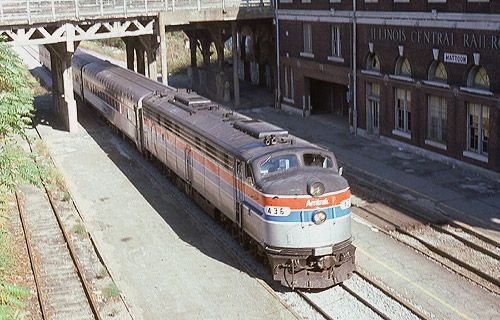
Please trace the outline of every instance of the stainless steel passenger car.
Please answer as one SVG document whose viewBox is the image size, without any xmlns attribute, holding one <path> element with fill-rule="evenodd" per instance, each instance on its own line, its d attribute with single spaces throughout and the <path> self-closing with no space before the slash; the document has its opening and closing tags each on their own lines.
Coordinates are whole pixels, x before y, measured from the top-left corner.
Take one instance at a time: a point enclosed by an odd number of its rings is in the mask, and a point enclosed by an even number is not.
<svg viewBox="0 0 500 320">
<path fill-rule="evenodd" d="M 268 123 L 253 119 L 226 109 L 196 94 L 182 93 L 132 72 L 84 54 L 75 54 L 74 63 L 75 91 L 135 143 L 142 152 L 153 155 L 178 177 L 184 189 L 210 213 L 230 222 L 244 240 L 254 244 L 268 257 L 274 279 L 289 287 L 312 288 L 326 288 L 348 279 L 354 270 L 355 249 L 351 242 L 351 196 L 347 181 L 340 176 L 335 156 L 327 150 L 290 135 L 284 130 Z"/>
</svg>

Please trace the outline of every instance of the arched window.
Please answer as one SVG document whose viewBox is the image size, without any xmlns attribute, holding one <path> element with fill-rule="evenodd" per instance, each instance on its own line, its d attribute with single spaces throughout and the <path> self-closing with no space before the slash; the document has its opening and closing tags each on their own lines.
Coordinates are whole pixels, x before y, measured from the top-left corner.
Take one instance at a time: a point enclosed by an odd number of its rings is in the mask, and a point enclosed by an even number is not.
<svg viewBox="0 0 500 320">
<path fill-rule="evenodd" d="M 433 81 L 437 81 L 445 83 L 447 83 L 447 72 L 445 67 L 443 63 L 438 61 L 434 61 L 431 65 L 429 69 L 429 72 L 428 76 L 429 80 Z"/>
<path fill-rule="evenodd" d="M 367 58 L 366 66 L 367 70 L 370 70 L 380 72 L 380 61 L 378 55 L 374 54 L 375 53 L 370 53 Z"/>
<path fill-rule="evenodd" d="M 408 59 L 404 57 L 399 57 L 396 63 L 395 72 L 396 75 L 406 76 L 407 77 L 411 77 L 412 72 L 410 63 Z"/>
<path fill-rule="evenodd" d="M 479 66 L 475 66 L 470 70 L 469 75 L 467 81 L 467 86 L 485 90 L 490 90 L 490 81 L 489 76 L 485 68 Z"/>
</svg>

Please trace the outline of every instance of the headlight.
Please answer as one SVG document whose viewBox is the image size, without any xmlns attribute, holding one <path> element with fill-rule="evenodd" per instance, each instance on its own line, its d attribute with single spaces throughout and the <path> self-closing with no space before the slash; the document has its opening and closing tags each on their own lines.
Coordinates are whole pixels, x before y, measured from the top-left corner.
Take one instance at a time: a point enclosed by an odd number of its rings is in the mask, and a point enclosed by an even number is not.
<svg viewBox="0 0 500 320">
<path fill-rule="evenodd" d="M 323 211 L 317 211 L 313 216 L 313 222 L 317 225 L 319 225 L 323 223 L 326 219 L 326 213 Z"/>
<path fill-rule="evenodd" d="M 321 182 L 315 181 L 317 182 L 313 182 L 308 185 L 308 193 L 313 196 L 315 197 L 319 197 L 320 196 L 325 192 L 325 188 L 323 184 Z"/>
</svg>

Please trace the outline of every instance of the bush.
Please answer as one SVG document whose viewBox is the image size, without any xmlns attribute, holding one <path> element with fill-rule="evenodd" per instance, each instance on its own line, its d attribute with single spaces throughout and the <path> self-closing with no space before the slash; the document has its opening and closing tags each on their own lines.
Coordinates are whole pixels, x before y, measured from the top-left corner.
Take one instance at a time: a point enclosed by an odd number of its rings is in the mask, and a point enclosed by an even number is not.
<svg viewBox="0 0 500 320">
<path fill-rule="evenodd" d="M 32 89 L 34 83 L 27 70 L 23 65 L 18 56 L 6 44 L 0 43 L 0 209 L 5 206 L 6 198 L 14 189 L 17 183 L 24 182 L 38 183 L 38 170 L 28 154 L 25 154 L 12 138 L 17 135 L 26 138 L 26 131 L 31 125 L 34 108 L 33 107 L 33 96 Z"/>
<path fill-rule="evenodd" d="M 39 171 L 30 154 L 23 151 L 14 138 L 19 135 L 27 140 L 26 131 L 31 125 L 33 113 L 33 95 L 32 90 L 34 82 L 18 57 L 7 45 L 0 43 L 0 214 L 6 209 L 8 197 L 12 194 L 18 183 L 23 182 L 39 183 Z M 13 255 L 9 252 L 10 246 L 8 228 L 1 226 L 0 231 L 1 235 L 0 240 L 0 319 L 23 319 L 28 315 L 21 310 L 26 308 L 22 300 L 32 295 L 29 291 L 4 282 L 6 276 L 13 272 Z"/>
<path fill-rule="evenodd" d="M 11 136 L 17 134 L 24 136 L 26 130 L 31 124 L 33 113 L 33 94 L 32 92 L 33 84 L 28 72 L 20 60 L 10 47 L 4 44 L 0 43 L 0 142 L 3 142 Z"/>
</svg>

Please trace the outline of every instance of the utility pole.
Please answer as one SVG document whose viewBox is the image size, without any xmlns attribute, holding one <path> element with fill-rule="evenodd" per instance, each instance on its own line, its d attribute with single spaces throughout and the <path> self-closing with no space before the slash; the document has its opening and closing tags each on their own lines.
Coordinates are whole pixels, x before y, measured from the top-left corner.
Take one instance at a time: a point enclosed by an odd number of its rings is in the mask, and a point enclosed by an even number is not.
<svg viewBox="0 0 500 320">
<path fill-rule="evenodd" d="M 357 43 L 357 37 L 356 14 L 356 0 L 352 0 L 353 5 L 352 16 L 353 30 L 352 43 L 352 73 L 353 77 L 352 90 L 353 111 L 352 115 L 353 119 L 353 131 L 354 135 L 357 135 L 357 127 L 358 123 L 357 114 L 357 66 L 356 59 L 357 53 L 356 55 L 357 49 L 356 47 Z"/>
</svg>

